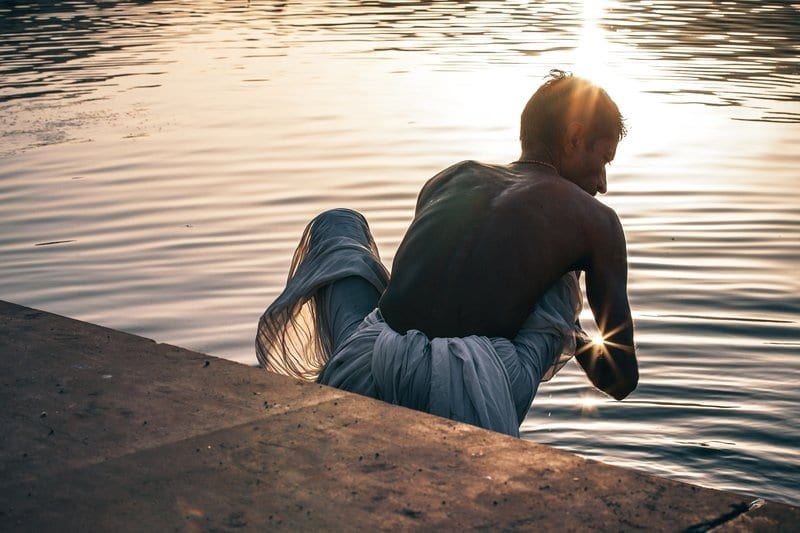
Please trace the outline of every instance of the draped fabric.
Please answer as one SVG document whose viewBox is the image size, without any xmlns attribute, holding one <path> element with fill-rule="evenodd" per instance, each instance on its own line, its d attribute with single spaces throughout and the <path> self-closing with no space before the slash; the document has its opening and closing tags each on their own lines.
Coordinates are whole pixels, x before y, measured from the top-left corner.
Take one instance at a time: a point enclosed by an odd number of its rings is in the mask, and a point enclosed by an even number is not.
<svg viewBox="0 0 800 533">
<path fill-rule="evenodd" d="M 574 354 L 576 345 L 575 335 L 584 333 L 574 324 L 581 305 L 577 275 L 569 273 L 547 292 L 515 338 L 472 336 L 457 338 L 429 338 L 417 329 L 400 334 L 387 325 L 378 310 L 373 311 L 334 354 L 320 375 L 320 383 L 511 435 L 517 436 L 540 383 L 553 377 Z"/>
<path fill-rule="evenodd" d="M 257 356 L 262 366 L 272 371 L 318 382 L 385 401 L 516 436 L 541 382 L 551 379 L 575 353 L 577 336 L 585 334 L 577 324 L 582 299 L 576 272 L 567 273 L 542 297 L 514 338 L 475 336 L 459 338 L 429 338 L 419 330 L 397 333 L 385 323 L 378 309 L 373 310 L 333 353 L 329 293 L 325 286 L 347 277 L 357 276 L 367 280 L 380 294 L 388 282 L 388 273 L 382 265 L 365 219 L 357 212 L 339 209 L 323 213 L 310 223 L 295 254 L 286 289 L 261 317 L 256 340 Z"/>
<path fill-rule="evenodd" d="M 321 289 L 338 280 L 351 276 L 358 276 L 366 280 L 380 293 L 387 287 L 389 277 L 388 272 L 379 259 L 378 251 L 366 221 L 360 213 L 346 209 L 334 209 L 320 214 L 307 225 L 292 259 L 286 287 L 276 300 L 268 307 L 259 320 L 255 345 L 258 362 L 267 370 L 305 380 L 314 381 L 332 352 L 328 292 Z"/>
</svg>

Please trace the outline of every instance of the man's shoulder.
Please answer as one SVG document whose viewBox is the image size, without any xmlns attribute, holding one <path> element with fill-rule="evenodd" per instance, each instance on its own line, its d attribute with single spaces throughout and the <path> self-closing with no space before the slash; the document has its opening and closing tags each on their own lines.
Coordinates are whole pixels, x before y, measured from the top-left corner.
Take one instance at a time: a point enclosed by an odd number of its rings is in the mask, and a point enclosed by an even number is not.
<svg viewBox="0 0 800 533">
<path fill-rule="evenodd" d="M 440 176 L 485 176 L 487 175 L 508 172 L 507 168 L 501 165 L 485 163 L 474 160 L 465 160 L 454 164 L 446 168 L 436 175 L 434 179 Z"/>
<path fill-rule="evenodd" d="M 446 168 L 431 178 L 421 189 L 418 201 L 423 203 L 434 196 L 458 194 L 465 190 L 473 190 L 477 186 L 490 186 L 497 181 L 491 178 L 499 178 L 504 174 L 502 166 L 483 163 L 472 160 L 465 160 Z"/>
<path fill-rule="evenodd" d="M 552 202 L 566 209 L 572 208 L 582 212 L 594 215 L 615 216 L 614 210 L 595 197 L 583 190 L 579 186 L 565 178 L 560 177 L 557 179 L 536 181 L 532 186 L 531 194 L 545 195 Z"/>
<path fill-rule="evenodd" d="M 487 169 L 499 166 L 497 165 L 483 162 L 471 159 L 466 159 L 468 160 L 463 160 L 452 165 L 447 168 L 460 169 Z"/>
<path fill-rule="evenodd" d="M 543 220 L 550 226 L 567 226 L 585 235 L 611 234 L 618 232 L 619 219 L 615 211 L 568 180 L 561 178 L 531 180 L 513 188 L 514 193 L 503 195 L 502 202 L 509 208 L 504 211 L 512 212 L 523 218 L 530 218 L 533 222 L 541 224 Z"/>
</svg>

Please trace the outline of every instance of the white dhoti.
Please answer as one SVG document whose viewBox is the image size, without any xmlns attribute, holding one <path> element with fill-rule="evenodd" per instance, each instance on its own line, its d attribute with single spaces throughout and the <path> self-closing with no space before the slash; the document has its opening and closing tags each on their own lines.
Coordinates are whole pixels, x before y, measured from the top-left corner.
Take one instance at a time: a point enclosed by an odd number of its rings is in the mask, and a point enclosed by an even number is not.
<svg viewBox="0 0 800 533">
<path fill-rule="evenodd" d="M 576 352 L 576 336 L 585 334 L 576 323 L 582 302 L 577 275 L 573 272 L 566 274 L 541 298 L 514 338 L 475 336 L 431 339 L 417 329 L 400 334 L 388 326 L 376 308 L 359 322 L 347 315 L 348 296 L 332 295 L 329 289 L 337 280 L 354 277 L 365 279 L 363 285 L 380 295 L 388 282 L 388 275 L 380 262 L 366 222 L 360 214 L 347 210 L 334 210 L 322 214 L 309 224 L 294 259 L 286 289 L 261 317 L 256 343 L 259 362 L 268 369 L 306 379 L 316 379 L 321 383 L 440 416 L 516 436 L 541 382 L 549 380 Z"/>
</svg>

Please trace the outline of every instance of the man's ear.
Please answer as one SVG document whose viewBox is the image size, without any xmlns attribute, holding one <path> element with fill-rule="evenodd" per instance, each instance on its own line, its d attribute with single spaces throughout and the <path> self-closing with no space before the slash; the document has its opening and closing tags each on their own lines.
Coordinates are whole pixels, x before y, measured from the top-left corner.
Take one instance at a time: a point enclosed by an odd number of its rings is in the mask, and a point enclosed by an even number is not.
<svg viewBox="0 0 800 533">
<path fill-rule="evenodd" d="M 582 123 L 573 121 L 568 124 L 563 139 L 563 149 L 566 154 L 571 154 L 581 147 L 584 141 L 585 128 Z"/>
</svg>

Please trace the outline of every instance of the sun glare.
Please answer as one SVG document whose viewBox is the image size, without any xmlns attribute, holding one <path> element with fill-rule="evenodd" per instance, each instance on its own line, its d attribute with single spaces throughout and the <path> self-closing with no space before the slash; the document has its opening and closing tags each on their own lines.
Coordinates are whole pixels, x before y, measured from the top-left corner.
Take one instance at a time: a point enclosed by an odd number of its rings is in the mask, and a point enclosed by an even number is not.
<svg viewBox="0 0 800 533">
<path fill-rule="evenodd" d="M 583 416 L 591 416 L 597 413 L 600 405 L 606 401 L 602 398 L 590 393 L 585 393 L 581 395 L 578 405 Z"/>
<path fill-rule="evenodd" d="M 607 4 L 606 0 L 583 0 L 583 22 L 578 45 L 575 51 L 575 61 L 574 65 L 575 73 L 588 78 L 603 86 L 608 65 L 608 47 L 601 24 Z"/>
<path fill-rule="evenodd" d="M 594 345 L 599 346 L 603 346 L 605 342 L 603 336 L 599 333 L 591 337 L 591 341 Z"/>
</svg>

